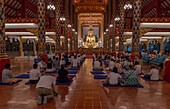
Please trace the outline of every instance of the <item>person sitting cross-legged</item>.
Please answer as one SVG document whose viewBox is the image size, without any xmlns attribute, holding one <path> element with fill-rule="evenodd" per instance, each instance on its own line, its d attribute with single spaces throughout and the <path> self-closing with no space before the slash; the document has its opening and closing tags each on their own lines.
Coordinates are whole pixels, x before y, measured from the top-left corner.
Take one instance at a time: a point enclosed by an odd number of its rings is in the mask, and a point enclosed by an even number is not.
<svg viewBox="0 0 170 109">
<path fill-rule="evenodd" d="M 55 83 L 56 85 L 56 77 L 49 75 L 44 75 L 46 76 L 41 76 L 41 77 L 36 86 L 36 89 L 39 96 L 38 97 L 38 104 L 47 104 L 47 101 L 54 97 L 55 96 L 59 95 L 56 93 Z"/>
<path fill-rule="evenodd" d="M 15 78 L 14 78 L 12 73 L 10 69 L 10 65 L 8 62 L 6 65 L 5 63 L 5 68 L 2 72 L 2 82 L 4 83 L 8 83 L 13 84 L 11 83 L 16 82 L 19 80 Z"/>
<path fill-rule="evenodd" d="M 76 57 L 75 55 L 73 61 L 72 66 L 74 67 L 78 67 L 80 63 L 78 61 L 76 58 Z"/>
<path fill-rule="evenodd" d="M 135 63 L 135 67 L 134 68 L 138 74 L 141 74 L 141 66 L 137 60 Z"/>
<path fill-rule="evenodd" d="M 104 83 L 107 84 L 113 85 L 117 85 L 120 84 L 120 80 L 121 76 L 117 70 L 117 69 L 115 66 L 112 71 L 113 72 L 110 72 Z"/>
<path fill-rule="evenodd" d="M 55 68 L 53 68 L 53 63 L 51 59 L 52 58 L 49 58 L 47 63 L 47 67 L 46 72 L 54 72 L 55 70 Z"/>
<path fill-rule="evenodd" d="M 69 77 L 68 76 L 68 71 L 64 69 L 64 65 L 62 65 L 61 68 L 58 73 L 58 78 L 57 79 L 59 83 L 65 83 L 73 80 Z"/>
<path fill-rule="evenodd" d="M 156 66 L 151 66 L 151 70 L 150 70 L 149 74 L 145 74 L 144 76 L 146 79 L 155 80 L 159 80 L 159 70 L 154 67 Z"/>
<path fill-rule="evenodd" d="M 33 68 L 30 72 L 29 74 L 30 78 L 29 79 L 30 83 L 38 83 L 39 80 L 41 76 L 41 73 L 39 69 L 38 70 L 38 66 L 39 65 L 35 64 L 34 63 Z"/>
<path fill-rule="evenodd" d="M 125 85 L 134 86 L 138 85 L 138 74 L 134 69 L 133 71 L 133 66 L 131 65 L 129 65 L 127 72 L 126 71 L 124 79 L 121 80 L 121 85 Z"/>
<path fill-rule="evenodd" d="M 94 63 L 94 70 L 100 70 L 101 68 L 101 62 L 100 64 L 99 59 L 97 59 Z"/>
</svg>

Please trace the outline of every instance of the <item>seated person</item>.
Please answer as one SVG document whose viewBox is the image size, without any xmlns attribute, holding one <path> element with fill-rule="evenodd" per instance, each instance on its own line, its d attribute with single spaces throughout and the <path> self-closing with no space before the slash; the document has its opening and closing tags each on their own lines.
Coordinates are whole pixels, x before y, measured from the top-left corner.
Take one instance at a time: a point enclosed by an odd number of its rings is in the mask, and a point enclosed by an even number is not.
<svg viewBox="0 0 170 109">
<path fill-rule="evenodd" d="M 64 58 L 63 57 L 60 61 L 60 66 L 63 65 L 67 64 L 66 63 Z"/>
<path fill-rule="evenodd" d="M 46 72 L 54 72 L 56 70 L 53 68 L 53 64 L 51 60 L 51 59 L 52 58 L 48 59 Z"/>
<path fill-rule="evenodd" d="M 38 64 L 38 69 L 40 69 L 40 71 L 44 71 L 44 70 L 47 66 L 45 63 L 43 58 L 41 58 L 39 63 Z"/>
<path fill-rule="evenodd" d="M 98 59 L 94 62 L 94 70 L 100 70 L 101 69 L 101 65 Z"/>
<path fill-rule="evenodd" d="M 121 73 L 123 72 L 122 69 L 122 65 L 120 64 L 120 60 L 117 60 L 115 64 L 115 66 L 120 74 Z"/>
<path fill-rule="evenodd" d="M 79 67 L 79 63 L 77 59 L 76 60 L 76 55 L 73 60 L 73 62 L 72 66 L 75 67 Z"/>
<path fill-rule="evenodd" d="M 38 70 L 38 66 L 39 65 L 35 64 L 34 63 L 33 68 L 30 72 L 29 74 L 30 78 L 29 79 L 30 83 L 38 83 L 39 80 L 41 76 L 41 73 L 39 69 Z"/>
<path fill-rule="evenodd" d="M 133 62 L 129 59 L 127 59 L 127 66 L 132 65 L 133 67 Z"/>
<path fill-rule="evenodd" d="M 124 58 L 122 63 L 122 67 L 125 68 L 127 66 L 127 62 L 126 58 Z"/>
<path fill-rule="evenodd" d="M 133 69 L 132 65 L 129 65 L 129 67 L 126 73 L 125 74 L 124 80 L 123 78 L 121 81 L 121 85 L 125 85 L 134 86 L 138 85 L 138 73 L 134 70 Z"/>
<path fill-rule="evenodd" d="M 117 69 L 115 66 L 112 71 L 112 73 L 111 71 L 106 79 L 105 84 L 116 85 L 120 84 L 119 78 L 120 80 L 121 76 L 117 70 Z"/>
<path fill-rule="evenodd" d="M 151 66 L 151 69 L 149 74 L 150 76 L 150 80 L 159 80 L 159 70 L 154 67 L 156 66 Z"/>
<path fill-rule="evenodd" d="M 57 79 L 59 83 L 65 83 L 73 80 L 69 77 L 68 76 L 68 71 L 64 69 L 64 65 L 62 65 L 61 68 L 58 73 L 58 78 Z"/>
<path fill-rule="evenodd" d="M 137 60 L 135 63 L 135 68 L 134 66 L 135 71 L 139 74 L 141 74 L 141 66 Z"/>
<path fill-rule="evenodd" d="M 5 63 L 5 68 L 2 72 L 2 82 L 4 83 L 8 83 L 13 84 L 11 83 L 16 82 L 19 80 L 14 78 L 12 73 L 10 69 L 10 65 L 8 62 L 6 65 Z"/>
<path fill-rule="evenodd" d="M 53 96 L 58 94 L 55 92 L 56 87 L 55 89 L 56 79 L 56 77 L 49 75 L 44 75 L 46 76 L 41 76 L 41 77 L 36 86 L 36 89 L 39 96 L 38 99 L 38 104 L 47 104 L 47 101 L 52 98 L 55 97 Z"/>
<path fill-rule="evenodd" d="M 81 63 L 81 59 L 80 55 L 78 55 L 77 60 L 79 64 Z"/>
<path fill-rule="evenodd" d="M 110 62 L 110 56 L 108 56 L 106 60 L 106 67 L 108 67 Z"/>
<path fill-rule="evenodd" d="M 113 70 L 113 69 L 115 66 L 114 59 L 111 59 L 111 60 L 109 64 L 109 69 L 112 70 Z"/>
<path fill-rule="evenodd" d="M 53 64 L 55 69 L 58 70 L 60 69 L 60 62 L 58 57 L 56 57 L 56 59 Z"/>
</svg>

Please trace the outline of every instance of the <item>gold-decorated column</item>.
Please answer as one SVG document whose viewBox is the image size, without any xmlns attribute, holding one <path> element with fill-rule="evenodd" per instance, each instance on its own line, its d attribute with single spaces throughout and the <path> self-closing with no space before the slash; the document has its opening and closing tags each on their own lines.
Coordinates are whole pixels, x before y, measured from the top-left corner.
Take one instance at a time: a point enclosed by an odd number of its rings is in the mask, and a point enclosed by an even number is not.
<svg viewBox="0 0 170 109">
<path fill-rule="evenodd" d="M 133 4 L 134 9 L 133 14 L 133 31 L 132 46 L 132 55 L 139 55 L 139 46 L 140 32 L 140 28 L 141 14 L 141 1 L 139 0 L 135 0 Z"/>
<path fill-rule="evenodd" d="M 60 52 L 60 35 L 61 31 L 60 26 L 60 0 L 56 0 L 55 5 L 56 8 L 55 13 L 56 14 L 55 17 L 56 27 L 55 25 L 56 39 L 56 45 L 55 52 L 58 53 Z"/>
<path fill-rule="evenodd" d="M 39 48 L 38 53 L 39 55 L 43 55 L 46 54 L 46 50 L 45 37 L 45 0 L 38 0 L 38 40 Z"/>
<path fill-rule="evenodd" d="M 113 27 L 112 40 L 112 52 L 114 52 L 115 54 L 116 50 L 115 44 L 116 30 L 116 23 L 114 19 L 116 18 L 116 0 L 113 0 L 112 3 L 112 11 L 113 9 L 112 18 Z"/>
<path fill-rule="evenodd" d="M 68 52 L 68 17 L 69 7 L 68 9 L 69 0 L 65 0 L 65 19 L 66 17 L 65 26 L 65 30 L 64 28 L 65 32 L 64 31 L 65 34 L 65 40 L 64 51 L 67 52 Z"/>
<path fill-rule="evenodd" d="M 124 0 L 120 0 L 120 24 L 119 37 L 119 53 L 121 53 L 122 55 L 123 51 L 123 44 L 124 30 L 124 13 L 125 15 L 124 10 Z"/>
<path fill-rule="evenodd" d="M 6 48 L 5 33 L 5 11 L 4 4 L 4 0 L 1 0 L 0 3 L 0 57 L 1 59 L 6 58 L 7 58 L 6 52 Z"/>
</svg>

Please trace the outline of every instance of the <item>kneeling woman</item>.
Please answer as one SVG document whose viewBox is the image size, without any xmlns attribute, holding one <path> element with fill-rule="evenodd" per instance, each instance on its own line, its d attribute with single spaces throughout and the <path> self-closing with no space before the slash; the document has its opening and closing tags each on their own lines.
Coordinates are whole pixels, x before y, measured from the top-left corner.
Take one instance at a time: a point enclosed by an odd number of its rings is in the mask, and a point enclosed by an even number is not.
<svg viewBox="0 0 170 109">
<path fill-rule="evenodd" d="M 68 76 L 68 71 L 64 69 L 64 65 L 61 65 L 61 68 L 58 73 L 58 78 L 57 79 L 59 83 L 65 83 L 73 80 L 69 77 Z"/>
<path fill-rule="evenodd" d="M 121 75 L 118 73 L 120 72 L 118 72 L 116 67 L 114 67 L 112 73 L 111 71 L 106 79 L 105 84 L 116 85 L 118 85 L 120 82 Z"/>
<path fill-rule="evenodd" d="M 127 72 L 126 71 L 124 79 L 121 80 L 122 84 L 121 82 L 121 85 L 125 85 L 134 86 L 138 85 L 138 73 L 134 70 L 133 69 L 132 65 L 129 65 L 129 69 L 128 67 L 129 71 L 128 69 Z"/>
</svg>

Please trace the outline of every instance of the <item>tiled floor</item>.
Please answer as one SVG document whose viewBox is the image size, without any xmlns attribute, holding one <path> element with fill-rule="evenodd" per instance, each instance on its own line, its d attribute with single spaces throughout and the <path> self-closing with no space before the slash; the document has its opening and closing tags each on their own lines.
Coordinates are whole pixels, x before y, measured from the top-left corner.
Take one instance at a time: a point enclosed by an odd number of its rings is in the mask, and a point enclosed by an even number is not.
<svg viewBox="0 0 170 109">
<path fill-rule="evenodd" d="M 76 77 L 70 86 L 56 86 L 59 94 L 59 96 L 54 98 L 45 105 L 37 105 L 37 95 L 35 85 L 27 85 L 23 84 L 29 79 L 25 79 L 17 85 L 11 86 L 0 86 L 0 109 L 170 109 L 170 84 L 164 82 L 150 82 L 143 80 L 139 77 L 139 81 L 145 88 L 120 88 L 116 87 L 108 88 L 102 86 L 101 80 L 93 80 L 93 76 L 90 72 L 92 68 L 92 59 L 87 59 L 81 67 Z M 21 63 L 12 62 L 13 67 L 12 70 L 14 72 L 15 76 L 20 74 L 25 73 L 31 69 L 32 64 L 31 62 Z M 149 70 L 146 64 L 143 68 L 144 72 Z"/>
</svg>

